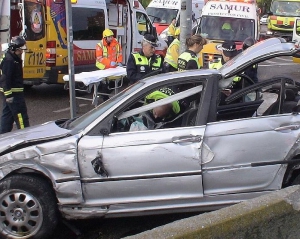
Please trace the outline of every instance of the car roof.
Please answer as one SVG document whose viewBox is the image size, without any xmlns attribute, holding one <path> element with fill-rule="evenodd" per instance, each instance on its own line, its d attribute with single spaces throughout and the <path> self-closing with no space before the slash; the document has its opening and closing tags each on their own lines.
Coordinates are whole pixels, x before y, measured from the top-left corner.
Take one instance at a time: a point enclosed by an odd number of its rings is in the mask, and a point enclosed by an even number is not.
<svg viewBox="0 0 300 239">
<path fill-rule="evenodd" d="M 294 43 L 290 42 L 286 42 L 283 38 L 272 38 L 262 41 L 261 41 L 250 47 L 246 50 L 242 52 L 222 66 L 219 70 L 223 77 L 226 78 L 234 76 L 244 71 L 247 67 L 272 58 L 280 56 L 291 56 L 300 51 L 300 49 L 296 48 Z"/>
<path fill-rule="evenodd" d="M 205 78 L 210 76 L 214 74 L 217 75 L 219 75 L 221 78 L 221 75 L 219 71 L 214 69 L 197 69 L 193 70 L 189 70 L 174 72 L 172 72 L 164 74 L 160 74 L 146 78 L 142 80 L 141 81 L 145 82 L 145 86 L 160 82 L 163 82 L 172 79 L 183 78 L 194 77 L 198 77 Z"/>
</svg>

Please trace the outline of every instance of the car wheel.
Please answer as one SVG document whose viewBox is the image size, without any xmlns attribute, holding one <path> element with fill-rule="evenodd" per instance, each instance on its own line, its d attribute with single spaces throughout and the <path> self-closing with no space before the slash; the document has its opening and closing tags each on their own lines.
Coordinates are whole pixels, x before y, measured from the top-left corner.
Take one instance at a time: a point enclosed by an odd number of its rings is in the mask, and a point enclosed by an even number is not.
<svg viewBox="0 0 300 239">
<path fill-rule="evenodd" d="M 47 238 L 52 234 L 56 226 L 58 217 L 56 199 L 53 190 L 46 181 L 35 176 L 21 175 L 14 175 L 6 178 L 0 182 L 0 236 L 3 238 L 12 238 L 16 239 L 31 238 Z"/>
</svg>

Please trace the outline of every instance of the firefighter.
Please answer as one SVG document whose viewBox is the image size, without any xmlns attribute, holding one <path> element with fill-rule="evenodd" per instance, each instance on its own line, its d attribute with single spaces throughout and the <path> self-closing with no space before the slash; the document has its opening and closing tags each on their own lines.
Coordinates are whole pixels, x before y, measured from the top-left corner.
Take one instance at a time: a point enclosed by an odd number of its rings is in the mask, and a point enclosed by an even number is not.
<svg viewBox="0 0 300 239">
<path fill-rule="evenodd" d="M 140 52 L 137 52 L 131 53 L 128 59 L 126 71 L 127 71 L 127 77 L 130 81 L 131 85 L 132 84 L 144 78 L 148 75 L 154 71 L 158 73 L 161 72 L 162 68 L 163 60 L 161 56 L 157 54 L 155 54 L 155 47 L 157 46 L 156 42 L 156 38 L 153 35 L 149 34 L 145 34 L 142 41 L 142 48 Z"/>
<path fill-rule="evenodd" d="M 26 48 L 26 42 L 21 36 L 17 36 L 12 38 L 11 42 L 3 60 L 0 65 L 0 69 L 2 70 L 2 74 L 0 80 L 0 92 L 2 92 L 4 96 L 3 108 L 2 112 L 1 121 L 1 125 L 0 134 L 10 132 L 13 128 L 13 123 L 15 122 L 18 129 L 22 129 L 29 126 L 29 120 L 24 96 L 23 79 L 23 73 L 21 56 L 23 52 Z"/>
<path fill-rule="evenodd" d="M 194 35 L 186 39 L 186 45 L 188 49 L 184 52 L 178 57 L 178 70 L 180 71 L 190 69 L 199 69 L 201 68 L 197 55 L 203 48 L 204 45 L 207 44 L 207 40 L 199 35 Z"/>
<path fill-rule="evenodd" d="M 180 28 L 177 28 L 175 32 L 175 38 L 169 47 L 168 47 L 166 55 L 164 61 L 163 68 L 164 72 L 170 72 L 177 71 L 178 69 L 178 61 L 180 45 L 179 37 L 180 33 Z"/>
<path fill-rule="evenodd" d="M 175 38 L 176 24 L 176 18 L 172 18 L 171 24 L 169 25 L 167 33 L 167 42 L 168 46 L 172 43 Z"/>
<path fill-rule="evenodd" d="M 110 68 L 114 68 L 118 66 L 122 66 L 122 50 L 121 46 L 115 38 L 114 39 L 113 32 L 109 29 L 105 29 L 103 32 L 103 38 L 96 46 L 96 67 L 102 70 Z"/>
</svg>

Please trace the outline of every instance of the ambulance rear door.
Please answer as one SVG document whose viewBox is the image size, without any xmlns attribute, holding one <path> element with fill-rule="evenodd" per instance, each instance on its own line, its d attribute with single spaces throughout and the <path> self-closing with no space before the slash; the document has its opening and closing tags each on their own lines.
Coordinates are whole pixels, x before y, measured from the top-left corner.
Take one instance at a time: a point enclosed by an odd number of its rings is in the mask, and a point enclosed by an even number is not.
<svg viewBox="0 0 300 239">
<path fill-rule="evenodd" d="M 1 1 L 0 4 L 0 45 L 0 58 L 1 58 L 10 39 L 9 40 L 10 32 L 9 33 L 10 26 L 10 8 L 9 1 Z"/>
<path fill-rule="evenodd" d="M 141 50 L 141 43 L 145 34 L 151 34 L 157 37 L 158 38 L 156 50 L 156 54 L 158 54 L 165 55 L 167 47 L 166 43 L 161 37 L 157 36 L 157 33 L 155 27 L 153 26 L 151 21 L 146 12 L 141 5 L 140 3 L 138 7 L 133 7 L 132 12 L 132 21 L 133 45 L 133 51 L 137 52 Z"/>
<path fill-rule="evenodd" d="M 41 79 L 44 75 L 46 67 L 46 29 L 45 12 L 45 8 L 44 1 L 28 0 L 24 0 L 22 11 L 22 16 L 23 30 L 21 34 L 25 36 L 27 49 L 23 54 L 24 66 L 23 73 L 24 71 L 24 84 L 34 84 L 34 79 Z"/>
</svg>

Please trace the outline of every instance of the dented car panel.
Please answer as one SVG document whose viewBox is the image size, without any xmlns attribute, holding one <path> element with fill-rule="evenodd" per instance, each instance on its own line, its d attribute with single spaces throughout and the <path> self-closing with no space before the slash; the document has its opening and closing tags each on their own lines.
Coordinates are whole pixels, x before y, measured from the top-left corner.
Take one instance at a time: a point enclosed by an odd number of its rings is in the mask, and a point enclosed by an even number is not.
<svg viewBox="0 0 300 239">
<path fill-rule="evenodd" d="M 242 88 L 221 101 L 220 85 L 231 83 L 231 77 L 244 71 L 249 65 L 258 63 L 271 57 L 291 55 L 300 50 L 280 39 L 273 38 L 259 43 L 245 51 L 219 70 L 194 70 L 158 75 L 137 82 L 81 117 L 74 119 L 51 122 L 2 135 L 0 141 L 0 203 L 14 197 L 20 193 L 42 205 L 41 195 L 35 192 L 41 183 L 54 208 L 56 205 L 64 218 L 79 219 L 98 217 L 112 217 L 155 214 L 159 213 L 213 210 L 261 195 L 294 184 L 300 184 L 300 108 L 297 104 L 300 90 L 300 83 L 285 77 L 279 77 Z M 146 96 L 165 87 L 177 87 L 181 92 L 173 92 L 170 96 L 151 102 L 145 101 Z M 153 111 L 166 106 L 165 111 L 177 109 L 179 104 L 180 109 L 172 120 L 168 121 L 168 114 L 161 123 L 155 121 Z M 10 211 L 3 206 L 6 216 L 0 218 L 0 235 L 4 227 L 3 221 Z M 18 187 L 20 177 L 36 184 L 28 184 Z M 289 91 L 295 92 L 295 97 L 288 100 L 286 96 Z M 37 220 L 43 220 L 50 213 L 40 213 Z M 11 232 L 5 231 L 6 234 L 14 235 L 14 227 Z"/>
<path fill-rule="evenodd" d="M 92 194 L 85 195 L 86 203 L 91 204 L 99 203 L 103 205 L 109 204 L 130 203 L 174 199 L 178 194 L 182 198 L 203 197 L 201 166 L 199 149 L 201 148 L 201 143 L 204 133 L 205 127 L 198 127 L 196 128 L 168 129 L 154 132 L 152 131 L 121 133 L 116 133 L 104 137 L 102 144 L 102 136 L 98 137 L 85 137 L 79 141 L 79 152 L 83 157 L 79 164 L 83 177 L 85 191 L 95 192 Z M 90 167 L 90 162 L 101 154 L 102 168 L 107 172 L 107 175 L 100 175 L 90 170 L 84 170 Z M 173 143 L 177 140 L 186 135 L 199 136 L 189 143 L 181 142 Z M 94 142 L 99 142 L 97 147 Z M 120 186 L 125 183 L 124 187 Z M 114 191 L 113 195 L 110 191 Z"/>
</svg>

